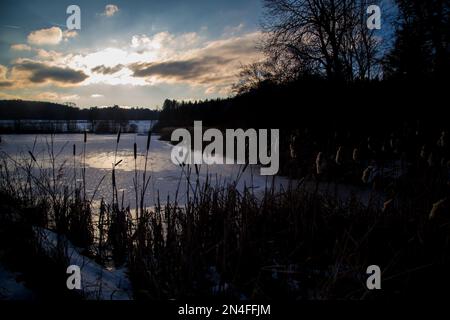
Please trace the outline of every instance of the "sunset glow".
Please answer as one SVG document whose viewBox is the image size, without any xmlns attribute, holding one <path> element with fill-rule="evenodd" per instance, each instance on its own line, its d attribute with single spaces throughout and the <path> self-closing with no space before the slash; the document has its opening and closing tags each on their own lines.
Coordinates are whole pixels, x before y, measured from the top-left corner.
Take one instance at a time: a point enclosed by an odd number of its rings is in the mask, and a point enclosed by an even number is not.
<svg viewBox="0 0 450 320">
<path fill-rule="evenodd" d="M 93 4 L 85 0 L 79 3 L 82 19 L 80 30 L 69 30 L 66 25 L 67 13 L 64 4 L 45 3 L 35 6 L 25 1 L 19 1 L 20 10 L 15 10 L 13 15 L 6 15 L 10 6 L 18 6 L 17 2 L 2 2 L 0 12 L 2 38 L 0 60 L 0 99 L 48 100 L 58 102 L 72 102 L 81 107 L 97 105 L 142 105 L 154 107 L 160 106 L 166 97 L 189 100 L 229 96 L 232 83 L 236 81 L 239 66 L 262 60 L 257 47 L 260 36 L 257 12 L 253 12 L 247 8 L 260 8 L 259 2 L 242 4 L 236 2 L 216 5 L 207 17 L 202 14 L 209 6 L 199 3 L 188 7 L 181 2 L 167 4 L 156 1 L 146 2 L 134 1 L 107 5 Z M 183 21 L 176 13 L 183 10 Z M 237 8 L 243 12 L 236 16 Z M 122 98 L 126 89 L 127 97 Z"/>
</svg>

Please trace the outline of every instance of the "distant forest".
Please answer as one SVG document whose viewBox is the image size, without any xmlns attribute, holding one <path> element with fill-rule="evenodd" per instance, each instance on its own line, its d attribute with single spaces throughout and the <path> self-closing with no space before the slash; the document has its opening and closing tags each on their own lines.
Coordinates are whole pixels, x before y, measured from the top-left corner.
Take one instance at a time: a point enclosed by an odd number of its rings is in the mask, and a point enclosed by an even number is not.
<svg viewBox="0 0 450 320">
<path fill-rule="evenodd" d="M 159 115 L 159 111 L 143 108 L 132 108 L 128 109 L 117 106 L 100 108 L 94 107 L 87 109 L 81 109 L 76 107 L 48 102 L 42 102 L 15 100 L 0 100 L 0 119 L 7 120 L 43 119 L 46 120 L 113 120 L 117 121 L 138 120 L 157 120 Z"/>
<path fill-rule="evenodd" d="M 190 102 L 166 100 L 161 111 L 157 127 L 191 127 L 194 121 L 203 121 L 204 127 L 231 128 L 282 128 L 287 129 L 316 127 L 323 131 L 332 131 L 336 128 L 347 130 L 353 128 L 359 132 L 379 130 L 384 131 L 394 127 L 400 130 L 404 122 L 426 121 L 437 129 L 450 124 L 444 113 L 444 102 L 447 98 L 445 84 L 436 82 L 401 82 L 394 80 L 376 80 L 347 83 L 338 83 L 319 78 L 307 78 L 281 84 L 270 82 L 261 83 L 258 87 L 230 98 Z"/>
</svg>

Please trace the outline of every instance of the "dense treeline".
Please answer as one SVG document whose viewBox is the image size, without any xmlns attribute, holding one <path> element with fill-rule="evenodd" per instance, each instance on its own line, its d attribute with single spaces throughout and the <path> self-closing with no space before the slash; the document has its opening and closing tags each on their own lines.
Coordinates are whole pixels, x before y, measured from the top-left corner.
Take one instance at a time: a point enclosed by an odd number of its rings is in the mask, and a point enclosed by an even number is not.
<svg viewBox="0 0 450 320">
<path fill-rule="evenodd" d="M 393 47 L 384 59 L 383 65 L 385 76 L 389 78 L 403 79 L 435 79 L 443 81 L 448 81 L 450 69 L 450 0 L 396 0 L 397 7 L 399 11 L 398 20 L 396 27 L 395 41 Z"/>
<path fill-rule="evenodd" d="M 345 83 L 337 83 L 318 79 L 300 79 L 287 84 L 263 83 L 255 88 L 231 98 L 193 102 L 180 102 L 172 100 L 166 100 L 161 111 L 159 126 L 164 127 L 192 126 L 194 120 L 202 120 L 205 126 L 228 128 L 297 128 L 314 125 L 324 130 L 331 130 L 335 127 L 347 128 L 351 127 L 360 130 L 372 130 L 377 129 L 384 130 L 390 127 L 398 127 L 401 122 L 406 119 L 430 119 L 429 124 L 438 127 L 444 123 L 446 118 L 442 116 L 443 100 L 445 96 L 444 84 L 433 82 L 399 82 L 394 80 Z"/>
<path fill-rule="evenodd" d="M 8 120 L 31 119 L 60 120 L 114 120 L 118 121 L 135 120 L 157 120 L 159 112 L 154 110 L 143 108 L 133 108 L 127 109 L 117 106 L 101 108 L 95 107 L 87 109 L 82 109 L 71 106 L 58 104 L 49 102 L 42 102 L 15 100 L 4 100 L 0 102 L 0 119 Z"/>
</svg>

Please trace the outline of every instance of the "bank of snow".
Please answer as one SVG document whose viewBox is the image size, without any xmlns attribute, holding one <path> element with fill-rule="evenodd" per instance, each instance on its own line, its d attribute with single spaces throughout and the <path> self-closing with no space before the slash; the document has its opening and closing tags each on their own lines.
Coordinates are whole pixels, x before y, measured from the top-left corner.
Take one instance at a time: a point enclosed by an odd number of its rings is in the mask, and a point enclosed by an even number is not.
<svg viewBox="0 0 450 320">
<path fill-rule="evenodd" d="M 59 236 L 55 233 L 47 229 L 39 228 L 35 227 L 34 230 L 37 237 L 39 245 L 44 252 L 51 257 L 58 253 L 58 243 L 63 243 L 68 261 L 69 265 L 76 265 L 80 267 L 81 273 L 81 290 L 84 297 L 90 300 L 128 300 L 132 299 L 132 289 L 131 284 L 124 268 L 109 270 L 100 265 L 91 259 L 81 254 L 81 250 L 75 246 L 63 236 Z"/>
<path fill-rule="evenodd" d="M 0 264 L 0 300 L 28 300 L 32 299 L 32 292 L 27 288 L 25 286 L 22 282 L 18 280 L 20 275 L 16 273 L 11 272 L 5 268 Z"/>
</svg>

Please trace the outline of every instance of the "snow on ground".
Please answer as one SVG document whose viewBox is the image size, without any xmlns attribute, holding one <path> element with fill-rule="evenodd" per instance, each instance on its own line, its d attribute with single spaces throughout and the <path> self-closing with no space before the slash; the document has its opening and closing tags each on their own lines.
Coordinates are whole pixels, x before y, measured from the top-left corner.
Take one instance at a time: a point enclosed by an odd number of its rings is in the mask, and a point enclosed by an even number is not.
<svg viewBox="0 0 450 320">
<path fill-rule="evenodd" d="M 15 273 L 9 271 L 0 264 L 0 300 L 28 300 L 32 298 L 32 292 L 27 288 L 26 288 L 24 284 L 18 280 L 19 274 Z"/>
<path fill-rule="evenodd" d="M 132 289 L 131 284 L 126 273 L 126 268 L 110 270 L 103 267 L 91 259 L 80 254 L 81 250 L 73 245 L 64 236 L 59 236 L 51 230 L 35 227 L 35 232 L 37 236 L 40 247 L 50 256 L 54 255 L 57 251 L 58 241 L 63 241 L 67 248 L 67 256 L 69 260 L 69 265 L 76 265 L 80 267 L 81 273 L 81 289 L 85 298 L 91 300 L 128 300 L 132 299 Z"/>
</svg>

